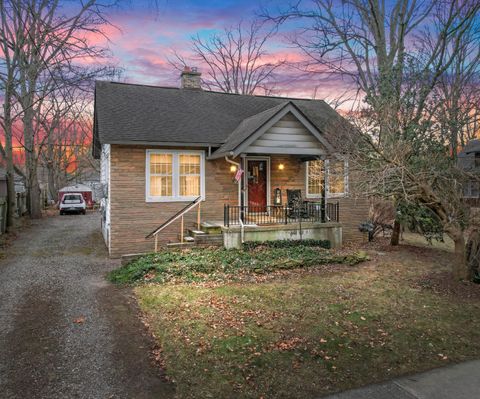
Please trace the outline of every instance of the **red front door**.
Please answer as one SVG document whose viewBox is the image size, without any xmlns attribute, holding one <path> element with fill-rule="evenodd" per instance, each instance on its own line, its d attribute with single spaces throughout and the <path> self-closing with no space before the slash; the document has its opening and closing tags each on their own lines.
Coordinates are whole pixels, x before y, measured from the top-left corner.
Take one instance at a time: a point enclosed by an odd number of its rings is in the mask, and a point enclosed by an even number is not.
<svg viewBox="0 0 480 399">
<path fill-rule="evenodd" d="M 266 160 L 247 160 L 247 178 L 248 200 L 248 206 L 252 212 L 266 212 L 267 200 L 267 166 L 268 164 Z"/>
</svg>

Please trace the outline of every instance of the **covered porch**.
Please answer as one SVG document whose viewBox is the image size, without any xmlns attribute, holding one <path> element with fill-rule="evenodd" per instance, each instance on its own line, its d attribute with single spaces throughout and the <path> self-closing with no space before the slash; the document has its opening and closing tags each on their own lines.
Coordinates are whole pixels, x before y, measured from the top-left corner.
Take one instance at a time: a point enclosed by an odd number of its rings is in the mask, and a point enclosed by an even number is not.
<svg viewBox="0 0 480 399">
<path fill-rule="evenodd" d="M 287 103 L 251 118 L 239 126 L 229 140 L 207 159 L 224 158 L 229 165 L 232 181 L 238 185 L 238 194 L 236 199 L 224 204 L 223 215 L 222 229 L 227 247 L 232 236 L 235 243 L 238 231 L 240 242 L 251 241 L 310 238 L 331 240 L 334 246 L 341 245 L 340 207 L 339 201 L 327 200 L 327 173 L 325 160 L 336 157 L 335 151 L 325 137 L 293 103 Z"/>
</svg>

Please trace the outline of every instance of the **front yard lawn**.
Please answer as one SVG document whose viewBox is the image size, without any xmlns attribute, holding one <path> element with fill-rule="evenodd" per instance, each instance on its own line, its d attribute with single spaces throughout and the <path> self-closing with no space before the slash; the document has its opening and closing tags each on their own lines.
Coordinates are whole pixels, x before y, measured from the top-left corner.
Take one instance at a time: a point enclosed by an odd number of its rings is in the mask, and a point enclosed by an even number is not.
<svg viewBox="0 0 480 399">
<path fill-rule="evenodd" d="M 168 377 L 177 383 L 177 395 L 182 398 L 308 398 L 446 364 L 480 357 L 480 285 L 451 283 L 447 273 L 451 254 L 442 250 L 402 246 L 397 249 L 369 250 L 371 260 L 355 266 L 327 265 L 298 270 L 283 270 L 267 280 L 264 273 L 257 278 L 235 281 L 206 281 L 190 283 L 137 285 L 134 290 L 147 321 L 162 350 L 161 356 Z M 289 258 L 288 247 L 282 255 L 285 262 Z M 145 271 L 159 277 L 152 269 Z M 271 255 L 279 250 L 271 249 Z"/>
</svg>

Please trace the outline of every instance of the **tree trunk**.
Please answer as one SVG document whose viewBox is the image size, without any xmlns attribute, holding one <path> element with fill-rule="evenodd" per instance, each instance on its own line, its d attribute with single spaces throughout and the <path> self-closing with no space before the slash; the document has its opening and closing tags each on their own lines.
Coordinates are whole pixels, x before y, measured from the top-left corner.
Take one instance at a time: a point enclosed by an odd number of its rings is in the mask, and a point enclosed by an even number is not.
<svg viewBox="0 0 480 399">
<path fill-rule="evenodd" d="M 50 197 L 50 199 L 56 202 L 57 198 L 57 188 L 54 169 L 53 169 L 50 164 L 47 168 L 48 176 L 48 193 Z"/>
<path fill-rule="evenodd" d="M 466 262 L 471 274 L 473 279 L 478 281 L 480 274 L 480 230 L 474 229 L 469 236 L 466 247 Z"/>
<path fill-rule="evenodd" d="M 40 190 L 37 173 L 37 163 L 35 145 L 35 134 L 33 126 L 33 116 L 31 107 L 27 107 L 25 111 L 23 120 L 24 124 L 24 135 L 25 157 L 25 164 L 26 168 L 28 205 L 30 217 L 34 219 L 41 217 Z"/>
<path fill-rule="evenodd" d="M 463 232 L 459 232 L 452 237 L 454 244 L 454 250 L 455 256 L 453 266 L 453 277 L 457 280 L 472 280 L 472 272 L 467 263 L 465 253 L 466 249 L 465 240 Z"/>
<path fill-rule="evenodd" d="M 396 219 L 395 219 L 393 227 L 391 239 L 390 244 L 393 246 L 399 245 L 400 235 L 401 230 L 401 226 L 398 220 Z"/>
<path fill-rule="evenodd" d="M 54 151 L 53 147 L 54 145 L 52 136 L 54 132 L 50 131 L 47 138 L 47 143 L 45 160 L 45 164 L 47 169 L 48 179 L 48 192 L 50 199 L 56 201 L 57 199 L 56 171 L 54 165 Z"/>
<path fill-rule="evenodd" d="M 12 129 L 11 110 L 11 95 L 10 86 L 8 83 L 5 89 L 4 108 L 5 141 L 6 174 L 7 178 L 7 229 L 11 228 L 14 223 L 14 217 L 16 205 L 15 181 L 15 175 L 13 159 Z"/>
</svg>

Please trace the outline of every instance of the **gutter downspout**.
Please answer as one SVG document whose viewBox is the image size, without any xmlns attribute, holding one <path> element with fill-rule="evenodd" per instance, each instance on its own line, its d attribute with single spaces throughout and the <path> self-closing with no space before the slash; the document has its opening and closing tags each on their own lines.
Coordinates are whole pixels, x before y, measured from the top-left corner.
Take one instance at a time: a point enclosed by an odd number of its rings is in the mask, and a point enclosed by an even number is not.
<svg viewBox="0 0 480 399">
<path fill-rule="evenodd" d="M 241 214 L 241 210 L 239 213 L 239 221 L 241 228 L 241 242 L 243 245 L 244 241 L 244 225 Z M 225 156 L 225 160 L 229 163 L 236 166 L 238 171 L 239 170 L 241 169 L 241 164 L 232 160 L 227 157 L 229 156 Z M 239 206 L 241 206 L 241 183 L 242 179 L 241 178 L 238 182 L 238 198 Z"/>
</svg>

